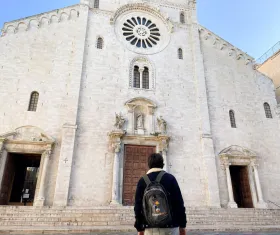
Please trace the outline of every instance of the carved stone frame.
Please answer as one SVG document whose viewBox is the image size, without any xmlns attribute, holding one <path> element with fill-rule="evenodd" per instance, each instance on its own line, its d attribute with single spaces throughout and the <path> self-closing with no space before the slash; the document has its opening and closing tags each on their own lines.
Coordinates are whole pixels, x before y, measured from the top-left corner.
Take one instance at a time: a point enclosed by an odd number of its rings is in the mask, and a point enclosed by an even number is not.
<svg viewBox="0 0 280 235">
<path fill-rule="evenodd" d="M 252 197 L 253 205 L 256 208 L 267 208 L 267 204 L 264 202 L 258 172 L 257 165 L 256 163 L 258 158 L 255 152 L 239 146 L 231 146 L 231 147 L 224 149 L 219 155 L 221 161 L 222 167 L 225 171 L 226 176 L 228 193 L 229 197 L 228 208 L 237 208 L 237 204 L 234 200 L 233 193 L 231 178 L 229 167 L 232 165 L 243 166 L 247 166 L 248 168 L 249 180 Z"/>
<path fill-rule="evenodd" d="M 165 164 L 164 169 L 166 172 L 168 163 L 167 154 L 170 137 L 166 135 L 150 136 L 126 135 L 124 131 L 113 131 L 109 134 L 110 142 L 110 149 L 114 154 L 113 178 L 112 187 L 112 200 L 110 204 L 121 205 L 123 200 L 123 182 L 124 160 L 124 155 L 125 145 L 136 145 L 151 146 L 155 146 L 157 152 L 161 152 L 163 156 Z"/>
<path fill-rule="evenodd" d="M 14 139 L 18 132 L 14 131 L 0 135 L 0 186 L 1 188 L 5 167 L 7 158 L 9 153 L 35 154 L 41 155 L 39 174 L 35 194 L 34 201 L 33 205 L 41 207 L 44 206 L 45 198 L 45 184 L 44 186 L 46 176 L 49 159 L 50 158 L 55 141 L 51 137 L 47 137 L 44 141 L 36 141 L 20 139 Z"/>
</svg>

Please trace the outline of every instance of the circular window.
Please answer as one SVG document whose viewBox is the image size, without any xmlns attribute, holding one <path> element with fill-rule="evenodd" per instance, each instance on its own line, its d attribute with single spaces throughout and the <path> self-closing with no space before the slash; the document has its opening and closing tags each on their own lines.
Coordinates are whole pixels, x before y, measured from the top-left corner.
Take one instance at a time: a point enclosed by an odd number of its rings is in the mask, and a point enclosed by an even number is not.
<svg viewBox="0 0 280 235">
<path fill-rule="evenodd" d="M 142 10 L 134 9 L 133 12 L 130 8 L 128 12 L 123 12 L 115 21 L 115 32 L 117 37 L 125 47 L 129 50 L 139 54 L 154 54 L 159 52 L 166 48 L 170 41 L 170 24 L 158 14 L 158 12 L 153 13 Z"/>
<path fill-rule="evenodd" d="M 132 17 L 129 19 L 127 19 L 122 28 L 123 35 L 127 41 L 129 41 L 131 45 L 134 45 L 139 48 L 151 48 L 155 46 L 159 43 L 160 39 L 160 33 L 159 29 L 156 24 L 149 20 L 144 17 Z"/>
</svg>

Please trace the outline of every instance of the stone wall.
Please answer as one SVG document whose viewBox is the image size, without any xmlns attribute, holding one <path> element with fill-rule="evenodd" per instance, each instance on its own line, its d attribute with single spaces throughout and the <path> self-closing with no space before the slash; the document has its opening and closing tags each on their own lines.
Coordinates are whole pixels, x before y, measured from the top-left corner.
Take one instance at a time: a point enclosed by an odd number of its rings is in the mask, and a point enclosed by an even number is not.
<svg viewBox="0 0 280 235">
<path fill-rule="evenodd" d="M 197 102 L 196 82 L 193 73 L 192 41 L 189 27 L 181 25 L 177 22 L 171 35 L 171 40 L 166 49 L 159 53 L 145 56 L 155 67 L 155 90 L 134 89 L 129 87 L 129 72 L 131 61 L 136 58 L 137 54 L 126 49 L 120 41 L 116 38 L 114 25 L 109 24 L 112 13 L 94 9 L 90 12 L 88 34 L 86 44 L 84 74 L 82 80 L 76 145 L 70 189 L 70 205 L 103 205 L 109 203 L 111 199 L 112 169 L 113 155 L 108 152 L 108 134 L 113 128 L 115 113 L 122 112 L 127 119 L 128 111 L 124 105 L 126 101 L 136 97 L 145 97 L 155 102 L 158 107 L 155 114 L 156 117 L 162 115 L 168 123 L 168 133 L 171 137 L 168 155 L 168 169 L 178 178 L 187 206 L 206 206 L 206 182 L 204 174 L 204 169 L 201 165 L 202 160 L 201 153 L 200 133 L 199 129 L 200 125 L 199 113 Z M 100 35 L 104 40 L 104 49 L 100 50 L 96 48 L 96 40 Z M 177 51 L 180 46 L 183 50 L 184 60 L 178 60 Z M 180 10 L 167 8 L 172 17 L 178 16 Z"/>
<path fill-rule="evenodd" d="M 232 47 L 229 43 L 221 43 L 214 37 L 210 34 L 201 31 L 201 38 L 205 69 L 212 133 L 217 161 L 221 203 L 225 206 L 228 201 L 228 194 L 225 173 L 222 169 L 218 155 L 224 149 L 232 145 L 238 145 L 252 150 L 256 152 L 258 156 L 259 171 L 261 184 L 264 194 L 264 199 L 273 201 L 279 203 L 280 184 L 279 183 L 280 174 L 278 170 L 280 166 L 279 151 L 279 130 L 278 119 L 275 112 L 276 106 L 273 83 L 270 79 L 256 71 L 246 57 L 248 58 L 246 54 L 240 55 L 237 48 Z M 265 102 L 269 103 L 272 111 L 273 119 L 266 119 L 263 105 Z M 234 110 L 236 120 L 237 128 L 231 128 L 229 117 L 229 110 Z"/>
<path fill-rule="evenodd" d="M 84 18 L 88 15 L 86 13 L 87 9 L 78 5 L 11 22 L 5 24 L 0 42 L 0 92 L 1 96 L 0 103 L 1 108 L 0 123 L 0 134 L 11 131 L 21 126 L 32 125 L 40 128 L 53 137 L 56 141 L 55 148 L 50 160 L 47 177 L 47 205 L 52 203 L 56 180 L 58 159 L 60 152 L 62 124 L 67 123 L 76 123 L 76 116 L 83 59 L 84 42 L 82 39 L 85 35 L 86 22 Z M 36 91 L 40 93 L 37 112 L 27 112 L 31 91 Z"/>
</svg>

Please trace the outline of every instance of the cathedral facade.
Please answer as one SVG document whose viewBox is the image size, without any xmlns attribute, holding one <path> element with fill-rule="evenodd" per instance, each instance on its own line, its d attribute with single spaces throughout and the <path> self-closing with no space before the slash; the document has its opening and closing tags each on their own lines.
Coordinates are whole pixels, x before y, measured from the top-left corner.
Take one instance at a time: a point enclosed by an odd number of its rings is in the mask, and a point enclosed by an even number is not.
<svg viewBox="0 0 280 235">
<path fill-rule="evenodd" d="M 6 23 L 3 28 L 0 45 L 0 205 L 21 205 L 25 200 L 29 206 L 67 206 L 88 207 L 113 205 L 132 206 L 137 180 L 147 171 L 147 156 L 153 152 L 161 152 L 165 160 L 165 170 L 175 175 L 179 183 L 187 207 L 270 208 L 269 201 L 280 203 L 280 150 L 279 145 L 280 135 L 273 81 L 254 69 L 254 59 L 199 24 L 197 20 L 195 0 L 147 0 L 143 1 L 125 0 L 81 0 L 80 4 Z"/>
</svg>

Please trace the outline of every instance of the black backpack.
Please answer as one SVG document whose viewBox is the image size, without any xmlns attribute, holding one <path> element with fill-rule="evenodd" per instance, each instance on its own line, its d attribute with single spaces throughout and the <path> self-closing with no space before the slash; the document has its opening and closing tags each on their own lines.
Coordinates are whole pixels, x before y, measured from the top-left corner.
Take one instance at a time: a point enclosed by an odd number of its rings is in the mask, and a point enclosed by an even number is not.
<svg viewBox="0 0 280 235">
<path fill-rule="evenodd" d="M 147 186 L 144 192 L 143 201 L 143 210 L 144 216 L 149 227 L 154 228 L 165 228 L 172 224 L 172 218 L 170 205 L 169 205 L 166 191 L 162 185 L 161 186 L 160 182 L 163 176 L 166 172 L 165 171 L 161 171 L 157 177 L 155 181 L 151 182 L 148 176 L 146 175 L 142 177 L 145 181 Z"/>
</svg>

